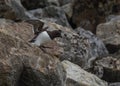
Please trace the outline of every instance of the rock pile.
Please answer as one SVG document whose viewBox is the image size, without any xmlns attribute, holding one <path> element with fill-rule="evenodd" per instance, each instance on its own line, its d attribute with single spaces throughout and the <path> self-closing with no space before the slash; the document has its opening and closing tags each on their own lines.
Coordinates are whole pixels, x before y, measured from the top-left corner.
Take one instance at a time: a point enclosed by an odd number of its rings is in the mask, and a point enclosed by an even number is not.
<svg viewBox="0 0 120 86">
<path fill-rule="evenodd" d="M 0 86 L 119 86 L 120 82 L 120 40 L 119 42 L 120 35 L 119 31 L 120 27 L 120 4 L 119 0 L 98 0 L 96 3 L 96 0 L 35 0 L 1 0 L 0 3 L 0 63 Z M 58 30 L 62 30 L 62 38 L 58 38 L 43 45 L 45 47 L 40 48 L 28 42 L 35 36 L 36 32 L 38 32 L 47 27 L 47 31 Z"/>
</svg>

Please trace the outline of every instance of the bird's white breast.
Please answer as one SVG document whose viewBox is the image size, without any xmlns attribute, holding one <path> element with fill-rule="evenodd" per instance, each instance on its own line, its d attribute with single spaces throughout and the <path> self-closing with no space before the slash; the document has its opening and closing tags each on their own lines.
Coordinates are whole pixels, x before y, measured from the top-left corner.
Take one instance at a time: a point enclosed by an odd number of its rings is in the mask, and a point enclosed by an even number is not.
<svg viewBox="0 0 120 86">
<path fill-rule="evenodd" d="M 40 46 L 42 44 L 47 42 L 51 40 L 51 39 L 47 32 L 45 31 L 43 32 L 41 32 L 37 37 L 35 40 L 34 44 L 38 46 Z"/>
</svg>

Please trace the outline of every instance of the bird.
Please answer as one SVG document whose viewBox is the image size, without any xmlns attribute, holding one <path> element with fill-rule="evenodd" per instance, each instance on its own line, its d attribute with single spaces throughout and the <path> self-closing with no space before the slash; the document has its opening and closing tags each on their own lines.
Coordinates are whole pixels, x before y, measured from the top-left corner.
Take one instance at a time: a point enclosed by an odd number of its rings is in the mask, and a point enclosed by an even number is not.
<svg viewBox="0 0 120 86">
<path fill-rule="evenodd" d="M 38 33 L 31 39 L 33 40 L 28 41 L 31 43 L 35 45 L 40 47 L 41 45 L 55 39 L 57 37 L 62 37 L 61 34 L 62 31 L 61 30 L 57 30 L 49 31 L 45 30 L 43 31 Z"/>
</svg>

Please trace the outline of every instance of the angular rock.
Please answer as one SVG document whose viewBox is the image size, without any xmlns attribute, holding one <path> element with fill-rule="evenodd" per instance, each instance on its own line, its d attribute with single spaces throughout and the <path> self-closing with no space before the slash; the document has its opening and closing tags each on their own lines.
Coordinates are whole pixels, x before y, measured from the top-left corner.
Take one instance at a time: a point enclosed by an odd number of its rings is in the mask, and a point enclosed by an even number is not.
<svg viewBox="0 0 120 86">
<path fill-rule="evenodd" d="M 60 50 L 61 54 L 60 57 L 59 55 L 60 60 L 68 60 L 76 64 L 77 64 L 83 68 L 88 68 L 92 66 L 92 61 L 93 63 L 94 59 L 102 56 L 108 55 L 108 52 L 103 43 L 103 42 L 90 32 L 88 31 L 86 31 L 80 28 L 78 28 L 78 31 L 74 31 L 68 28 L 64 27 L 61 26 L 54 23 L 50 23 L 50 21 L 46 26 L 50 27 L 47 29 L 58 29 L 62 30 L 62 38 L 60 38 L 56 39 L 57 43 L 61 48 Z"/>
<path fill-rule="evenodd" d="M 53 5 L 55 6 L 59 6 L 60 5 L 58 0 L 35 0 L 37 1 L 31 0 L 22 0 L 22 3 L 25 8 L 29 10 L 35 9 L 38 8 L 42 8 Z"/>
<path fill-rule="evenodd" d="M 101 23 L 104 22 L 105 22 L 105 17 L 110 14 L 112 13 L 112 9 L 115 4 L 118 4 L 118 2 L 113 0 L 98 0 L 100 1 L 92 0 L 74 0 L 73 7 L 73 12 L 72 21 L 74 25 L 75 23 L 76 27 L 81 27 L 87 30 L 89 30 L 94 33 L 96 33 L 96 26 Z"/>
<path fill-rule="evenodd" d="M 0 3 L 1 8 L 0 6 L 0 12 L 1 12 L 0 16 L 7 19 L 18 20 L 22 20 L 30 18 L 26 15 L 25 11 L 26 12 L 25 8 L 23 7 L 20 0 L 2 0 Z"/>
<path fill-rule="evenodd" d="M 97 74 L 97 76 L 101 75 L 99 76 L 106 81 L 111 82 L 120 82 L 120 59 L 118 58 L 116 58 L 108 56 L 109 57 L 105 57 L 102 59 L 95 61 L 95 68 L 94 66 L 95 71 Z M 102 69 L 101 71 L 99 70 Z M 102 71 L 102 75 L 101 73 Z"/>
<path fill-rule="evenodd" d="M 120 86 L 120 82 L 115 82 L 117 83 L 112 83 L 108 86 Z"/>
<path fill-rule="evenodd" d="M 24 23 L 20 25 L 17 23 L 14 24 L 14 23 L 11 24 L 11 22 L 7 23 L 3 22 L 2 25 L 0 21 L 0 46 L 1 44 L 0 51 L 0 86 L 64 86 L 65 76 L 65 71 L 64 71 L 62 66 L 59 61 L 56 57 L 45 53 L 40 49 L 36 47 L 29 44 L 25 39 L 29 38 L 28 35 L 31 35 L 31 32 L 26 32 L 31 29 L 29 27 L 28 28 L 26 23 L 24 27 Z M 10 25 L 14 25 L 11 27 L 13 28 L 15 28 L 11 30 Z M 19 29 L 15 29 L 18 28 L 19 26 Z M 19 32 L 16 31 L 19 30 Z"/>
<path fill-rule="evenodd" d="M 108 86 L 106 82 L 104 81 L 103 81 L 96 76 L 85 71 L 83 69 L 76 65 L 68 61 L 63 61 L 62 63 L 67 74 L 66 82 L 66 86 Z"/>
<path fill-rule="evenodd" d="M 73 13 L 72 4 L 70 2 L 69 4 L 63 5 L 62 8 L 66 14 L 68 19 L 70 20 L 70 18 L 71 18 Z"/>
<path fill-rule="evenodd" d="M 46 7 L 42 9 L 38 9 L 29 11 L 30 14 L 31 12 L 33 16 L 34 15 L 36 18 L 45 20 L 46 22 L 50 21 L 48 22 L 53 22 L 59 24 L 63 26 L 70 27 L 71 28 L 70 24 L 69 24 L 64 11 L 59 7 L 53 6 L 50 6 Z"/>
<path fill-rule="evenodd" d="M 61 6 L 65 5 L 69 3 L 71 3 L 75 0 L 58 0 Z"/>
<path fill-rule="evenodd" d="M 97 27 L 97 35 L 101 40 L 102 38 L 102 40 L 106 45 L 107 46 L 109 51 L 111 52 L 109 53 L 113 53 L 119 50 L 120 48 L 120 40 L 119 42 L 120 38 L 120 17 L 118 16 L 115 17 L 111 19 L 109 20 L 111 21 L 101 24 L 100 23 Z M 113 45 L 113 49 L 112 47 Z M 115 46 L 117 47 L 114 47 Z"/>
<path fill-rule="evenodd" d="M 32 40 L 30 39 L 34 36 L 33 29 L 32 25 L 29 24 L 25 22 L 15 23 L 15 22 L 3 19 L 0 19 L 0 30 L 5 32 L 7 34 L 11 35 L 13 37 L 21 39 L 26 41 L 27 42 L 30 40 Z"/>
</svg>

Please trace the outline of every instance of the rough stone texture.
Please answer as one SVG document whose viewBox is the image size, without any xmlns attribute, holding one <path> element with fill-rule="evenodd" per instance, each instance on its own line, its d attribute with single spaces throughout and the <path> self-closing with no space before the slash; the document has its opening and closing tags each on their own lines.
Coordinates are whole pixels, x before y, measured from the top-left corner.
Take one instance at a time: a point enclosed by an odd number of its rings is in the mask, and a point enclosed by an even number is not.
<svg viewBox="0 0 120 86">
<path fill-rule="evenodd" d="M 117 83 L 112 83 L 108 86 L 120 86 L 120 82 L 115 82 Z"/>
<path fill-rule="evenodd" d="M 62 63 L 65 70 L 67 74 L 66 85 L 67 86 L 108 86 L 107 83 L 101 80 L 96 76 L 85 71 L 77 65 L 74 64 L 68 61 L 63 61 Z"/>
<path fill-rule="evenodd" d="M 120 38 L 120 17 L 119 16 L 111 19 L 109 20 L 111 21 L 101 24 L 100 23 L 97 27 L 97 36 L 101 38 L 105 44 L 111 44 L 116 45 L 120 44 L 120 40 L 119 42 Z"/>
<path fill-rule="evenodd" d="M 53 5 L 55 6 L 59 6 L 60 5 L 58 0 L 35 0 L 37 1 L 31 0 L 22 0 L 22 3 L 25 8 L 29 10 L 35 9 L 38 8 L 42 8 Z"/>
<path fill-rule="evenodd" d="M 97 75 L 98 76 L 99 76 L 103 79 L 109 82 L 120 82 L 120 58 L 114 58 L 117 56 L 111 57 L 113 56 L 107 56 L 109 57 L 105 57 L 102 59 L 95 61 L 94 69 Z"/>
<path fill-rule="evenodd" d="M 107 17 L 107 20 L 108 22 L 100 24 L 97 26 L 97 35 L 101 40 L 102 38 L 102 41 L 106 44 L 107 50 L 108 48 L 109 53 L 113 53 L 117 52 L 120 48 L 120 40 L 119 42 L 120 38 L 120 16 L 114 16 L 110 15 L 112 16 Z"/>
<path fill-rule="evenodd" d="M 58 0 L 61 6 L 65 5 L 69 3 L 71 3 L 75 0 Z"/>
<path fill-rule="evenodd" d="M 70 21 L 71 16 L 72 18 L 73 11 L 72 7 L 72 3 L 68 3 L 68 4 L 62 6 L 62 8 L 66 14 L 67 17 Z"/>
<path fill-rule="evenodd" d="M 72 21 L 74 25 L 75 23 L 76 27 L 82 26 L 80 27 L 84 27 L 82 28 L 89 30 L 94 33 L 96 33 L 96 27 L 99 23 L 104 22 L 105 22 L 105 17 L 112 13 L 113 7 L 115 4 L 118 4 L 118 2 L 114 0 L 96 0 L 98 1 L 94 0 L 74 0 L 73 7 L 73 12 Z M 113 9 L 119 11 L 119 9 L 115 9 L 117 8 Z"/>
<path fill-rule="evenodd" d="M 31 33 L 32 32 L 27 33 L 28 29 L 30 30 L 29 25 L 29 24 L 20 23 L 22 24 L 17 23 L 4 21 L 5 22 L 0 23 L 0 62 L 0 86 L 64 86 L 65 76 L 65 71 L 64 71 L 62 66 L 57 58 L 54 56 L 49 55 L 45 53 L 40 49 L 36 47 L 29 44 L 26 39 L 30 37 L 28 37 Z M 18 28 L 19 26 L 19 29 L 16 29 Z M 13 27 L 15 29 L 12 29 Z M 23 30 L 20 30 L 21 28 Z M 20 31 L 18 32 L 17 32 L 18 30 Z M 12 24 L 13 26 L 10 25 Z M 12 30 L 10 31 L 11 28 Z"/>
<path fill-rule="evenodd" d="M 26 12 L 25 8 L 23 7 L 20 0 L 2 0 L 0 3 L 1 8 L 0 6 L 0 13 L 1 11 L 0 17 L 8 19 L 17 20 L 22 20 L 30 18 L 26 15 L 25 11 Z"/>
<path fill-rule="evenodd" d="M 30 39 L 34 36 L 33 29 L 32 25 L 29 24 L 25 22 L 17 23 L 14 22 L 9 20 L 1 19 L 0 20 L 0 27 L 1 29 L 0 30 L 4 31 L 10 35 L 17 38 L 22 39 L 28 42 L 30 40 L 32 40 Z"/>
<path fill-rule="evenodd" d="M 95 58 L 102 56 L 108 55 L 108 52 L 105 47 L 102 41 L 101 41 L 94 35 L 90 32 L 88 31 L 83 30 L 85 29 L 78 28 L 78 31 L 74 31 L 68 28 L 64 27 L 61 26 L 54 23 L 49 23 L 51 22 L 47 23 L 49 28 L 54 29 L 59 29 L 63 31 L 62 34 L 62 38 L 60 38 L 56 40 L 60 47 L 61 47 L 60 52 L 61 52 L 60 59 L 63 60 L 68 60 L 74 63 L 79 65 L 84 68 L 88 68 L 92 66 L 92 60 L 93 62 Z"/>
<path fill-rule="evenodd" d="M 52 22 L 62 25 L 62 26 L 71 27 L 70 24 L 69 24 L 64 11 L 59 7 L 53 6 L 50 6 L 46 7 L 42 9 L 38 9 L 29 11 L 31 14 L 32 12 L 32 16 L 33 15 L 39 19 L 42 19 L 47 21 L 48 23 L 48 21 L 51 22 Z"/>
</svg>

